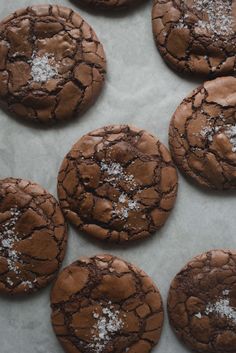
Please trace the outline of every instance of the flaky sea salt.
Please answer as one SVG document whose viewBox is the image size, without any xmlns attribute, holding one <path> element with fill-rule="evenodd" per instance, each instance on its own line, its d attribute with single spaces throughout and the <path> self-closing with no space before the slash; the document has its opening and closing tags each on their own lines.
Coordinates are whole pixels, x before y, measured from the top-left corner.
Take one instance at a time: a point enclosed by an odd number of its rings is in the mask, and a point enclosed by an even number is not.
<svg viewBox="0 0 236 353">
<path fill-rule="evenodd" d="M 202 318 L 202 314 L 200 312 L 196 314 L 195 313 L 195 317 L 199 318 L 200 320 Z"/>
<path fill-rule="evenodd" d="M 104 180 L 110 183 L 115 187 L 119 186 L 118 185 L 119 181 L 125 181 L 128 185 L 130 190 L 133 190 L 137 185 L 135 181 L 134 176 L 125 172 L 124 168 L 118 163 L 112 162 L 108 164 L 103 160 L 100 165 L 102 171 L 106 172 L 109 175 Z M 119 197 L 118 202 L 113 202 L 114 209 L 113 214 L 117 216 L 121 219 L 124 220 L 128 218 L 130 210 L 138 210 L 139 208 L 138 201 L 130 199 L 127 193 L 123 192 Z"/>
<path fill-rule="evenodd" d="M 220 126 L 212 127 L 209 126 L 202 128 L 201 132 L 200 130 L 200 135 L 205 138 L 210 142 L 214 141 L 213 140 L 213 136 L 219 132 L 220 131 L 221 131 L 228 137 L 230 142 L 232 146 L 232 152 L 236 152 L 236 125 L 225 124 L 224 126 Z"/>
<path fill-rule="evenodd" d="M 21 214 L 21 213 L 17 207 L 14 207 L 10 209 L 11 214 L 11 218 L 6 222 L 2 225 L 2 230 L 0 233 L 0 241 L 1 243 L 0 250 L 6 252 L 7 258 L 7 262 L 9 271 L 12 271 L 16 273 L 20 273 L 18 267 L 16 263 L 18 262 L 20 253 L 13 249 L 14 244 L 19 241 L 17 232 L 15 230 L 15 226 Z"/>
<path fill-rule="evenodd" d="M 49 64 L 49 58 L 48 53 L 41 57 L 37 55 L 36 57 L 34 53 L 31 62 L 30 60 L 31 68 L 31 75 L 33 79 L 34 82 L 40 83 L 44 83 L 51 79 L 56 77 L 58 75 L 58 71 L 56 67 Z"/>
<path fill-rule="evenodd" d="M 220 126 L 212 127 L 208 126 L 210 127 L 205 127 L 201 130 L 200 135 L 205 138 L 207 138 L 209 142 L 212 142 L 213 140 L 213 136 L 220 130 Z"/>
<path fill-rule="evenodd" d="M 33 283 L 31 281 L 28 280 L 24 281 L 23 281 L 20 283 L 26 286 L 31 289 L 33 288 Z M 25 290 L 27 290 L 26 288 Z"/>
<path fill-rule="evenodd" d="M 118 310 L 114 310 L 114 307 L 110 305 L 111 306 L 102 309 L 102 314 L 100 315 L 96 312 L 92 313 L 95 320 L 96 318 L 96 324 L 92 327 L 94 328 L 93 341 L 87 346 L 91 349 L 96 353 L 101 353 L 112 338 L 114 334 L 120 331 L 124 325 L 123 320 L 119 317 L 120 313 Z"/>
<path fill-rule="evenodd" d="M 208 304 L 205 310 L 206 315 L 208 315 L 212 313 L 220 317 L 221 318 L 226 318 L 236 324 L 236 310 L 230 306 L 230 303 L 228 298 L 222 298 L 212 304 L 213 303 L 210 303 Z"/>
<path fill-rule="evenodd" d="M 132 190 L 136 185 L 136 183 L 133 175 L 132 174 L 128 174 L 121 165 L 121 164 L 114 162 L 110 162 L 108 165 L 103 159 L 100 164 L 101 168 L 101 170 L 106 172 L 108 175 L 107 179 L 106 177 L 105 180 L 106 181 L 111 182 L 112 185 L 117 186 L 118 181 L 122 181 L 120 180 L 126 181 L 129 185 Z"/>
<path fill-rule="evenodd" d="M 225 318 L 232 322 L 236 325 L 236 309 L 231 306 L 230 305 L 230 300 L 226 297 L 229 295 L 230 291 L 226 289 L 222 291 L 223 297 L 220 297 L 216 302 L 207 304 L 204 313 L 204 315 L 210 316 L 208 315 L 213 314 L 218 317 L 221 318 Z M 200 312 L 194 315 L 200 319 L 202 318 L 202 313 Z"/>
<path fill-rule="evenodd" d="M 194 0 L 194 8 L 198 11 L 202 13 L 206 13 L 208 18 L 207 20 L 199 20 L 196 24 L 198 27 L 206 30 L 211 32 L 213 35 L 225 37 L 233 35 L 234 33 L 233 27 L 234 23 L 234 19 L 232 13 L 232 0 Z"/>
<path fill-rule="evenodd" d="M 129 199 L 128 195 L 124 193 L 122 193 L 119 198 L 117 203 L 114 202 L 113 205 L 115 209 L 113 212 L 113 214 L 117 215 L 120 219 L 124 220 L 128 218 L 129 214 L 129 211 L 133 210 L 137 210 L 139 209 L 139 205 L 137 201 Z M 122 204 L 121 208 L 120 206 L 119 208 L 119 204 Z"/>
<path fill-rule="evenodd" d="M 228 137 L 230 142 L 232 145 L 232 152 L 236 152 L 236 125 L 231 125 L 233 126 L 228 126 L 226 130 L 225 131 L 226 136 Z"/>
</svg>

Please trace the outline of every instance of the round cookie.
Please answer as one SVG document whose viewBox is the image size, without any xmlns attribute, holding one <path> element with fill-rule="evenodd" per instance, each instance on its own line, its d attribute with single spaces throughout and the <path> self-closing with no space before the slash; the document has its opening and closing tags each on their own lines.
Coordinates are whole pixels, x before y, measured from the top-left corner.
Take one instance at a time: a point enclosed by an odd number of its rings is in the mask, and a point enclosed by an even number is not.
<svg viewBox="0 0 236 353">
<path fill-rule="evenodd" d="M 173 68 L 178 71 L 182 72 L 198 74 L 219 76 L 235 72 L 236 52 L 236 28 L 235 24 L 236 16 L 236 11 L 235 2 L 231 0 L 211 0 L 207 1 L 201 0 L 183 0 L 179 1 L 169 0 L 154 0 L 152 15 L 152 20 L 154 37 L 158 48 L 165 61 Z"/>
<path fill-rule="evenodd" d="M 126 125 L 114 125 L 104 127 L 91 132 L 82 137 L 65 157 L 58 176 L 58 195 L 62 209 L 67 219 L 83 231 L 98 238 L 119 242 L 134 240 L 147 237 L 162 226 L 165 222 L 175 202 L 177 191 L 177 174 L 169 153 L 165 146 L 153 136 L 144 130 Z"/>
<path fill-rule="evenodd" d="M 207 353 L 235 353 L 236 341 L 236 251 L 224 250 L 213 250 L 202 254 L 192 259 L 176 276 L 172 282 L 169 293 L 168 302 L 168 311 L 170 323 L 178 337 L 191 349 L 196 352 Z"/>
<path fill-rule="evenodd" d="M 174 114 L 170 124 L 169 135 L 169 139 L 170 149 L 174 160 L 177 165 L 186 175 L 190 177 L 202 186 L 214 189 L 236 189 L 236 119 L 235 115 L 236 111 L 236 78 L 232 77 L 222 77 L 205 83 L 190 94 L 180 105 Z"/>
<path fill-rule="evenodd" d="M 33 182 L 20 179 L 8 178 L 0 181 L 0 293 L 15 294 L 24 294 L 34 292 L 47 285 L 55 276 L 59 268 L 64 257 L 66 247 L 67 235 L 67 230 L 61 210 L 56 199 L 40 186 Z"/>
<path fill-rule="evenodd" d="M 53 5 L 38 5 L 19 10 L 9 16 L 0 23 L 0 78 L 1 82 L 0 99 L 14 113 L 23 118 L 44 123 L 69 120 L 76 112 L 82 112 L 91 105 L 98 95 L 103 85 L 106 63 L 103 48 L 92 28 L 76 13 L 65 7 Z"/>
<path fill-rule="evenodd" d="M 106 9 L 119 9 L 131 6 L 131 5 L 138 4 L 136 3 L 141 1 L 140 0 L 136 1 L 138 0 L 78 0 L 78 2 L 82 2 L 88 5 L 93 6 L 97 8 Z"/>
<path fill-rule="evenodd" d="M 150 277 L 135 266 L 111 255 L 98 255 L 91 258 L 82 258 L 68 266 L 60 273 L 52 290 L 51 294 L 52 322 L 55 333 L 67 353 L 148 353 L 158 343 L 161 333 L 163 322 L 163 308 L 160 293 Z"/>
</svg>

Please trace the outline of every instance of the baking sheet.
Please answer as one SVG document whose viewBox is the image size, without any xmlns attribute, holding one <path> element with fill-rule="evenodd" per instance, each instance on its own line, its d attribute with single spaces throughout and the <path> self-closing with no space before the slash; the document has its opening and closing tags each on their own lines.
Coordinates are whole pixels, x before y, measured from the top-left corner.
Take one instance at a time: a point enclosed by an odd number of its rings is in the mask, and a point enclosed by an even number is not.
<svg viewBox="0 0 236 353">
<path fill-rule="evenodd" d="M 104 46 L 108 62 L 108 73 L 105 89 L 95 105 L 84 115 L 63 126 L 50 128 L 34 127 L 11 117 L 6 113 L 0 110 L 0 178 L 9 176 L 30 179 L 39 183 L 56 196 L 56 178 L 61 161 L 73 143 L 85 133 L 100 126 L 113 123 L 130 123 L 148 130 L 158 136 L 163 143 L 167 144 L 169 120 L 176 107 L 187 94 L 201 82 L 197 79 L 191 80 L 179 76 L 165 65 L 156 49 L 152 36 L 151 21 L 151 1 L 146 1 L 132 11 L 116 14 L 104 14 L 79 8 L 79 0 L 45 0 L 43 2 L 68 6 L 78 11 L 93 27 Z M 236 248 L 235 225 L 235 193 L 216 194 L 200 190 L 186 181 L 183 177 L 179 175 L 179 191 L 175 208 L 164 228 L 148 240 L 127 247 L 102 243 L 80 234 L 70 227 L 68 250 L 63 266 L 67 265 L 81 256 L 107 252 L 120 256 L 136 264 L 146 271 L 156 282 L 161 292 L 165 306 L 170 282 L 178 270 L 193 256 L 212 248 Z M 0 353 L 64 353 L 54 335 L 50 323 L 49 287 L 33 296 L 23 299 L 0 298 Z M 189 351 L 176 339 L 170 328 L 165 312 L 165 325 L 159 345 L 152 351 L 156 353 L 184 353 Z M 7 2 L 1 0 L 0 17 L 4 17 L 18 8 L 35 4 L 41 4 L 43 0 L 11 0 Z"/>
</svg>

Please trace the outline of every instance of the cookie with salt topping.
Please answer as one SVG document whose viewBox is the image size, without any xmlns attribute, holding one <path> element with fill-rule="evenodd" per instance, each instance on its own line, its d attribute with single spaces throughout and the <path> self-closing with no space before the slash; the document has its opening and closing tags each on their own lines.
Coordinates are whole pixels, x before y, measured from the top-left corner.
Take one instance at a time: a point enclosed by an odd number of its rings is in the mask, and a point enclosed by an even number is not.
<svg viewBox="0 0 236 353">
<path fill-rule="evenodd" d="M 98 238 L 118 242 L 135 240 L 148 237 L 165 223 L 174 204 L 177 193 L 177 174 L 168 150 L 159 140 L 144 130 L 126 125 L 114 125 L 104 127 L 91 132 L 82 137 L 73 147 L 63 160 L 58 177 L 58 194 L 61 206 L 66 218 L 80 229 L 88 234 Z"/>
<path fill-rule="evenodd" d="M 236 50 L 236 11 L 235 2 L 231 0 L 183 0 L 179 1 L 169 0 L 154 0 L 153 4 L 152 19 L 154 37 L 158 48 L 165 61 L 174 69 L 181 72 L 215 76 L 221 76 L 225 74 L 231 74 L 235 72 Z"/>
<path fill-rule="evenodd" d="M 212 250 L 197 256 L 188 262 L 184 268 L 179 272 L 173 280 L 169 291 L 168 304 L 168 311 L 170 323 L 178 337 L 191 349 L 195 352 L 208 353 L 235 353 L 236 341 L 236 250 L 220 250 Z"/>
<path fill-rule="evenodd" d="M 62 262 L 65 253 L 67 237 L 67 231 L 63 216 L 58 203 L 53 196 L 36 183 L 20 179 L 8 178 L 0 181 L 0 293 L 13 295 L 20 294 L 27 294 L 34 292 L 47 285 L 55 276 Z"/>
<path fill-rule="evenodd" d="M 0 98 L 10 111 L 25 119 L 29 119 L 36 122 L 49 123 L 68 120 L 75 114 L 83 111 L 91 105 L 99 94 L 103 85 L 106 67 L 106 62 L 103 48 L 92 28 L 83 20 L 79 14 L 66 7 L 54 5 L 38 5 L 19 10 L 10 15 L 0 23 L 0 78 L 1 82 L 0 93 Z"/>
<path fill-rule="evenodd" d="M 170 149 L 174 160 L 181 171 L 201 186 L 217 190 L 236 189 L 236 119 L 235 115 L 236 107 L 236 78 L 232 77 L 223 77 L 210 81 L 206 82 L 191 93 L 179 106 L 174 114 L 170 124 L 169 135 L 169 139 Z"/>
<path fill-rule="evenodd" d="M 160 293 L 150 277 L 135 266 L 119 258 L 109 255 L 98 255 L 91 258 L 82 258 L 65 268 L 59 275 L 51 291 L 52 324 L 58 339 L 67 353 L 149 353 L 160 338 L 163 322 L 163 308 Z"/>
</svg>

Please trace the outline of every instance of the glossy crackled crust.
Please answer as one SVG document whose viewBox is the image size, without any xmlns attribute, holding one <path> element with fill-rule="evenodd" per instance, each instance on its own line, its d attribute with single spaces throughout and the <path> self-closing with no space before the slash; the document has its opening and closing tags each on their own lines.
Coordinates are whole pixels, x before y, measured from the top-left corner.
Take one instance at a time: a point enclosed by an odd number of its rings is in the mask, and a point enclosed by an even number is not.
<svg viewBox="0 0 236 353">
<path fill-rule="evenodd" d="M 232 77 L 225 77 L 206 82 L 201 86 L 192 92 L 180 105 L 174 114 L 170 124 L 169 135 L 169 141 L 171 153 L 174 160 L 177 165 L 186 175 L 190 177 L 202 186 L 214 189 L 235 189 L 236 185 L 236 154 L 232 149 L 232 145 L 225 131 L 228 126 L 234 126 L 236 123 L 235 113 L 236 101 L 236 79 Z M 221 128 L 219 132 L 213 136 L 211 141 L 202 133 L 208 126 Z"/>
<path fill-rule="evenodd" d="M 41 5 L 19 10 L 14 13 L 1 22 L 0 27 L 0 78 L 1 82 L 0 95 L 1 100 L 6 103 L 9 109 L 21 117 L 42 122 L 51 122 L 67 120 L 77 111 L 81 112 L 88 108 L 98 95 L 102 87 L 106 68 L 106 62 L 103 48 L 92 28 L 76 13 L 65 7 L 53 5 Z M 45 55 L 53 56 L 52 59 L 59 74 L 44 83 L 32 81 L 30 61 L 35 54 L 41 57 Z"/>
<path fill-rule="evenodd" d="M 124 324 L 121 330 L 112 336 L 112 338 L 104 348 L 103 353 L 113 352 L 116 353 L 148 353 L 159 340 L 163 323 L 163 308 L 160 294 L 153 282 L 143 271 L 128 263 L 116 257 L 108 255 L 98 255 L 91 258 L 82 258 L 69 266 L 61 272 L 51 292 L 52 322 L 54 330 L 65 351 L 69 353 L 95 353 L 94 349 L 90 348 L 89 344 L 93 343 L 93 326 L 97 323 L 92 313 L 101 311 L 102 307 L 107 307 L 112 304 L 115 309 L 119 311 L 119 317 L 123 319 Z"/>
<path fill-rule="evenodd" d="M 193 6 L 193 1 L 173 0 L 154 0 L 153 4 L 152 17 L 153 33 L 158 48 L 165 61 L 174 69 L 181 72 L 215 76 L 229 74 L 235 72 L 236 52 L 236 37 L 235 33 L 226 39 L 224 35 L 219 35 L 213 36 L 212 33 L 204 31 L 196 25 L 199 20 L 203 20 L 204 16 L 204 11 L 196 11 Z M 235 10 L 232 15 L 235 20 Z M 181 25 L 178 27 L 179 20 Z"/>
<path fill-rule="evenodd" d="M 61 206 L 66 217 L 80 229 L 99 238 L 114 241 L 128 241 L 146 237 L 161 227 L 165 222 L 175 202 L 177 191 L 177 174 L 168 150 L 154 137 L 145 131 L 125 125 L 109 126 L 94 131 L 82 137 L 72 148 L 65 158 L 61 166 L 58 178 L 58 193 Z M 101 166 L 104 162 L 108 164 L 117 163 L 121 165 L 126 175 L 134 177 L 134 184 L 123 180 L 118 180 L 115 185 L 108 181 L 109 177 Z M 119 196 L 124 193 L 138 204 L 138 209 L 129 210 L 127 219 L 121 219 L 116 211 L 120 207 Z"/>
<path fill-rule="evenodd" d="M 0 181 L 0 231 L 1 235 L 0 244 L 0 292 L 10 294 L 21 294 L 34 292 L 48 284 L 55 276 L 63 260 L 65 252 L 67 239 L 67 231 L 63 215 L 56 199 L 40 186 L 35 183 L 20 179 L 8 178 Z M 19 214 L 16 221 L 12 226 L 8 226 L 9 222 L 12 218 L 11 209 L 16 209 Z M 10 265 L 18 269 L 9 269 L 8 263 L 10 258 Z M 13 237 L 17 237 L 17 241 L 12 241 Z M 15 262 L 15 252 L 18 256 Z M 7 255 L 10 249 L 11 256 Z M 7 240 L 7 244 L 3 243 Z"/>
<path fill-rule="evenodd" d="M 231 307 L 236 309 L 236 252 L 228 250 L 212 250 L 196 257 L 189 262 L 176 276 L 172 282 L 169 293 L 168 304 L 168 310 L 170 322 L 176 334 L 185 344 L 196 352 L 223 353 L 235 353 L 236 341 L 236 327 L 235 323 L 226 318 L 211 314 L 205 315 L 204 311 L 208 303 L 214 303 L 218 298 L 222 298 L 222 292 L 227 291 Z"/>
</svg>

